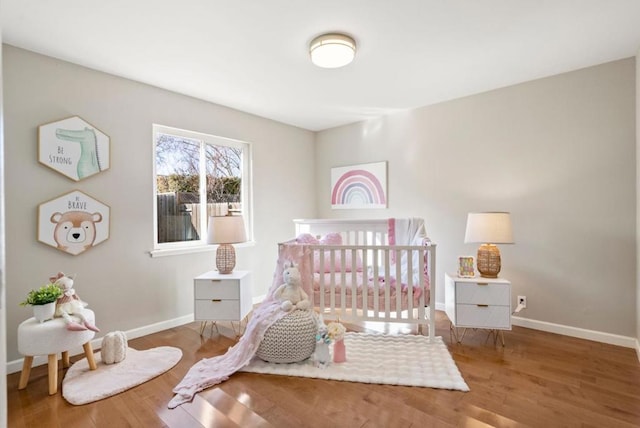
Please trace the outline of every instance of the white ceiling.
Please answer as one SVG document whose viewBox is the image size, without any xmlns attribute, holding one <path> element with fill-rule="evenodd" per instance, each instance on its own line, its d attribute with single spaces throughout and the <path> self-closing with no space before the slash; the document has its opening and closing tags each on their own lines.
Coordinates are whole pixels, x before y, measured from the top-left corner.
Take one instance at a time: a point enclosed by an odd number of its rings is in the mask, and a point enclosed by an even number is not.
<svg viewBox="0 0 640 428">
<path fill-rule="evenodd" d="M 313 2 L 297 0 L 2 0 L 0 7 L 3 42 L 26 49 L 311 130 L 320 130 L 406 109 L 418 107 L 635 55 L 640 48 L 640 0 L 326 0 Z M 320 69 L 310 64 L 307 44 L 318 34 L 336 31 L 352 35 L 359 46 L 354 63 L 340 69 Z"/>
</svg>

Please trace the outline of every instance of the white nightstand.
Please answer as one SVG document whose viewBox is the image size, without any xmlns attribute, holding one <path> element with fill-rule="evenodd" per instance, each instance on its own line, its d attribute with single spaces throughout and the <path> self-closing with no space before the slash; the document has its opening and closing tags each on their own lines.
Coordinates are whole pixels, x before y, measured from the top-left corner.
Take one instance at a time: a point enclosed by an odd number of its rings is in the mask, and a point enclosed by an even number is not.
<svg viewBox="0 0 640 428">
<path fill-rule="evenodd" d="M 247 316 L 252 309 L 252 297 L 250 275 L 248 271 L 235 270 L 230 274 L 221 274 L 217 271 L 210 271 L 199 276 L 194 279 L 194 319 L 201 322 L 200 334 L 202 335 L 207 322 L 212 322 L 217 329 L 217 321 L 230 321 L 235 333 L 234 321 L 239 323 L 239 335 L 241 331 L 241 323 Z"/>
<path fill-rule="evenodd" d="M 511 330 L 511 282 L 503 278 L 485 278 L 480 276 L 472 278 L 462 278 L 448 272 L 445 276 L 445 310 L 450 322 L 451 331 L 458 343 L 462 341 L 467 328 L 490 329 L 494 334 L 494 339 L 497 343 L 498 333 L 504 346 L 503 330 Z M 465 328 L 462 335 L 459 339 L 457 328 Z"/>
</svg>

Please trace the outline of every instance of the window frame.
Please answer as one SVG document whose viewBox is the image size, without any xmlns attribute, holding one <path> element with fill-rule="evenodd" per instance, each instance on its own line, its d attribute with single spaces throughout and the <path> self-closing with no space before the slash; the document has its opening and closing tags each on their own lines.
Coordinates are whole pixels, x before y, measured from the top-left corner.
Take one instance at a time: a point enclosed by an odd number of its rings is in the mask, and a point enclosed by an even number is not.
<svg viewBox="0 0 640 428">
<path fill-rule="evenodd" d="M 252 179 L 252 146 L 249 142 L 157 124 L 152 124 L 152 140 L 153 190 L 152 194 L 153 200 L 153 249 L 149 252 L 152 257 L 210 251 L 214 251 L 217 246 L 207 244 L 206 240 L 208 224 L 207 203 L 200 204 L 200 240 L 159 243 L 158 238 L 157 174 L 156 167 L 156 145 L 158 138 L 158 134 L 165 134 L 200 141 L 199 180 L 199 201 L 206 201 L 206 163 L 205 148 L 207 144 L 221 146 L 233 147 L 242 149 L 241 182 L 241 193 L 242 215 L 244 219 L 248 242 L 243 244 L 235 244 L 241 246 L 251 245 L 253 240 Z"/>
</svg>

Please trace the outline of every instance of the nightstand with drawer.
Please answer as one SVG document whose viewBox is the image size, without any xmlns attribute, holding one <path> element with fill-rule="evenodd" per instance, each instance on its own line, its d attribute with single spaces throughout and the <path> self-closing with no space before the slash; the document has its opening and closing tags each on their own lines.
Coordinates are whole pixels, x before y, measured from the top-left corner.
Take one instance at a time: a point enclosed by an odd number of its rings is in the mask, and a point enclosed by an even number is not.
<svg viewBox="0 0 640 428">
<path fill-rule="evenodd" d="M 503 278 L 486 278 L 482 277 L 462 278 L 454 274 L 445 274 L 445 311 L 451 323 L 451 330 L 458 343 L 462 342 L 467 328 L 491 330 L 495 335 L 496 342 L 499 334 L 504 347 L 503 330 L 511 330 L 511 282 Z M 462 336 L 458 337 L 458 328 L 464 328 Z"/>
<path fill-rule="evenodd" d="M 248 271 L 235 270 L 230 274 L 221 274 L 217 271 L 211 271 L 194 278 L 194 321 L 201 321 L 201 336 L 208 322 L 212 322 L 216 329 L 218 321 L 230 321 L 235 333 L 234 321 L 239 323 L 239 335 L 241 331 L 241 323 L 248 315 L 252 309 L 252 297 L 250 275 Z"/>
</svg>

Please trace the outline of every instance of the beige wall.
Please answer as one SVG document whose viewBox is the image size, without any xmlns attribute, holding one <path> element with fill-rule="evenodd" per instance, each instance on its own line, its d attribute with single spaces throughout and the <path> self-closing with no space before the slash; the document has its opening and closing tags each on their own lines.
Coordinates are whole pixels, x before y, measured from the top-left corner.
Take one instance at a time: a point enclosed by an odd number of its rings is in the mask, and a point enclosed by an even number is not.
<svg viewBox="0 0 640 428">
<path fill-rule="evenodd" d="M 477 244 L 463 244 L 467 212 L 502 210 L 512 212 L 516 245 L 502 245 L 503 276 L 513 281 L 512 302 L 518 294 L 528 296 L 528 308 L 520 316 L 542 321 L 636 338 L 636 208 L 635 167 L 634 59 L 627 59 L 364 122 L 320 132 L 316 139 L 317 204 L 320 216 L 347 217 L 425 217 L 430 236 L 438 243 L 437 274 L 437 301 L 443 303 L 443 273 L 456 270 L 457 255 L 475 255 Z M 387 210 L 331 211 L 329 202 L 330 167 L 388 160 L 389 206 Z"/>
<path fill-rule="evenodd" d="M 252 270 L 254 296 L 264 294 L 271 283 L 277 255 L 277 242 L 290 238 L 294 232 L 292 218 L 314 216 L 314 172 L 309 162 L 290 161 L 313 159 L 314 133 L 160 89 L 4 45 L 5 152 L 7 184 L 6 194 L 7 262 L 7 351 L 9 361 L 19 358 L 16 346 L 16 326 L 31 315 L 30 309 L 17 306 L 28 290 L 44 284 L 50 275 L 60 270 L 77 274 L 76 290 L 97 314 L 97 323 L 103 332 L 133 329 L 193 314 L 193 277 L 214 267 L 214 252 L 151 258 L 148 253 L 153 245 L 152 123 L 156 123 L 250 142 L 253 148 L 254 214 L 255 246 L 238 249 L 238 269 Z M 73 181 L 37 163 L 37 126 L 77 114 L 111 136 L 111 169 L 80 182 Z M 75 257 L 37 242 L 36 227 L 38 204 L 78 188 L 111 207 L 110 239 L 87 252 Z"/>
</svg>

